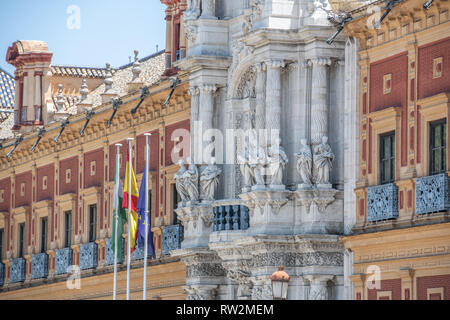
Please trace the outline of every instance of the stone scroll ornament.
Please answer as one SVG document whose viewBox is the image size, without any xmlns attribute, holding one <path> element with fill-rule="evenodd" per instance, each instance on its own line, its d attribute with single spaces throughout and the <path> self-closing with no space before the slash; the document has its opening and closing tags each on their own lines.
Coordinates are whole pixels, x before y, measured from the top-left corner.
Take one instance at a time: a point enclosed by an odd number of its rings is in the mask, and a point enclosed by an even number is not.
<svg viewBox="0 0 450 320">
<path fill-rule="evenodd" d="M 312 185 L 312 174 L 313 162 L 313 158 L 310 146 L 307 143 L 307 139 L 301 139 L 301 144 L 302 146 L 299 153 L 295 154 L 297 161 L 297 170 L 302 180 L 305 185 Z"/>
<path fill-rule="evenodd" d="M 314 148 L 314 171 L 316 175 L 315 178 L 315 183 L 319 185 L 324 185 L 329 184 L 330 178 L 330 173 L 333 167 L 334 155 L 328 142 L 328 136 L 322 136 L 322 142 Z"/>
<path fill-rule="evenodd" d="M 214 196 L 218 186 L 219 182 L 219 177 L 222 171 L 222 170 L 218 168 L 215 164 L 217 159 L 211 158 L 210 164 L 203 170 L 200 176 L 200 186 L 201 200 L 214 201 Z"/>
</svg>

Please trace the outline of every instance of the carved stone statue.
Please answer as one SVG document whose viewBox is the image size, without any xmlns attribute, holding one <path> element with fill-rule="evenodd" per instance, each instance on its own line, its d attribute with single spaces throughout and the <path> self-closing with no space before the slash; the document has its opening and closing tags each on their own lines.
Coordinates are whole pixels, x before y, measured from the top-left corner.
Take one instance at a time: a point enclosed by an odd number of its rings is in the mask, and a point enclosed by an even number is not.
<svg viewBox="0 0 450 320">
<path fill-rule="evenodd" d="M 268 172 L 271 176 L 270 185 L 282 185 L 283 171 L 286 166 L 288 162 L 288 158 L 281 145 L 281 141 L 279 138 L 275 138 L 275 143 L 270 146 L 268 150 L 268 166 L 269 172 Z"/>
<path fill-rule="evenodd" d="M 244 192 L 248 190 L 254 183 L 254 177 L 252 171 L 252 169 L 249 162 L 249 149 L 247 145 L 245 145 L 244 154 L 244 156 L 238 155 L 237 157 L 240 165 L 240 169 L 242 174 L 244 178 L 244 187 L 245 191 L 242 192 Z"/>
<path fill-rule="evenodd" d="M 188 0 L 188 6 L 186 11 L 185 12 L 185 16 L 188 20 L 191 19 L 196 19 L 200 16 L 201 10 L 200 12 L 201 4 L 201 0 Z"/>
<path fill-rule="evenodd" d="M 184 180 L 183 176 L 187 169 L 186 169 L 184 160 L 181 159 L 177 162 L 180 167 L 179 171 L 175 174 L 174 178 L 176 185 L 176 187 L 177 191 L 181 198 L 183 202 L 190 200 L 188 199 L 189 195 L 186 189 L 184 184 Z"/>
<path fill-rule="evenodd" d="M 252 174 L 255 180 L 257 186 L 265 186 L 265 182 L 263 176 L 267 159 L 266 154 L 263 148 L 259 146 L 257 141 L 254 137 L 250 139 L 249 158 L 249 163 Z"/>
<path fill-rule="evenodd" d="M 219 177 L 222 171 L 222 170 L 218 168 L 215 164 L 216 161 L 215 158 L 211 158 L 211 162 L 202 172 L 200 176 L 201 199 L 211 201 L 213 201 L 215 192 L 219 183 Z"/>
<path fill-rule="evenodd" d="M 297 161 L 297 170 L 304 184 L 308 185 L 312 185 L 312 174 L 313 158 L 312 153 L 310 147 L 307 143 L 307 139 L 301 139 L 301 144 L 302 146 L 299 153 L 295 154 Z"/>
<path fill-rule="evenodd" d="M 323 136 L 321 144 L 317 145 L 314 150 L 314 168 L 316 175 L 316 179 L 315 183 L 319 185 L 325 185 L 329 184 L 330 171 L 332 170 L 333 166 L 334 155 L 328 143 L 328 136 Z"/>
<path fill-rule="evenodd" d="M 190 158 L 189 160 L 189 168 L 183 175 L 184 182 L 184 186 L 188 193 L 189 197 L 189 201 L 198 201 L 199 197 L 199 192 L 198 187 L 199 177 L 198 170 L 196 166 Z"/>
</svg>

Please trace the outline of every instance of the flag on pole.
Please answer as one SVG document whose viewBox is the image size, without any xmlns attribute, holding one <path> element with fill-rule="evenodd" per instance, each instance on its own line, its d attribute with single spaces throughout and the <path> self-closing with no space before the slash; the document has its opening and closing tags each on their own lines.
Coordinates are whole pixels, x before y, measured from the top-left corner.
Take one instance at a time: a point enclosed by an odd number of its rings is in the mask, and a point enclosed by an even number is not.
<svg viewBox="0 0 450 320">
<path fill-rule="evenodd" d="M 127 156 L 125 182 L 124 190 L 123 195 L 123 208 L 128 210 L 129 197 L 131 197 L 131 212 L 129 224 L 130 232 L 130 243 L 131 253 L 134 252 L 137 238 L 137 223 L 138 219 L 137 212 L 138 195 L 137 184 L 132 164 L 129 163 L 129 156 L 127 150 Z M 128 180 L 129 182 L 129 167 L 131 164 L 131 189 L 130 191 Z"/>
<path fill-rule="evenodd" d="M 143 177 L 140 188 L 139 192 L 139 196 L 137 208 L 138 216 L 138 238 L 137 242 L 140 249 L 145 249 L 145 227 L 146 229 L 145 220 L 145 202 L 148 198 L 148 191 L 146 190 L 146 186 L 147 172 L 144 171 Z M 147 224 L 148 232 L 148 251 L 147 255 L 155 258 L 155 255 L 153 239 L 153 233 L 151 232 L 150 213 L 149 211 L 148 216 L 148 226 Z"/>
<path fill-rule="evenodd" d="M 115 179 L 114 192 L 113 207 L 114 205 L 113 212 L 113 223 L 112 244 L 113 252 L 115 255 L 116 243 L 115 245 L 116 239 L 116 214 L 118 214 L 117 239 L 117 250 L 118 248 L 117 257 L 117 261 L 123 261 L 122 237 L 124 225 L 126 221 L 126 212 L 122 205 L 123 203 L 123 191 L 122 186 L 120 180 L 119 170 L 117 168 L 119 164 L 116 162 Z"/>
</svg>

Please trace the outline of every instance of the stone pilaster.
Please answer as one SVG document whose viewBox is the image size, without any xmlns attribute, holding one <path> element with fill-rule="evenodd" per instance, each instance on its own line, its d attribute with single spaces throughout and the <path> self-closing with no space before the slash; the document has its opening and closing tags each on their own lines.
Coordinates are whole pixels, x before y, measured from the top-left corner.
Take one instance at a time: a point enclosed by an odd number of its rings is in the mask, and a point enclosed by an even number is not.
<svg viewBox="0 0 450 320">
<path fill-rule="evenodd" d="M 274 134 L 280 131 L 281 123 L 281 68 L 283 68 L 285 64 L 283 60 L 269 60 L 265 62 L 267 69 L 266 92 L 266 115 L 265 120 L 266 124 L 266 128 L 268 131 L 269 137 Z"/>
<path fill-rule="evenodd" d="M 215 1 L 217 0 L 203 0 L 202 3 L 202 13 L 200 17 L 200 19 L 217 19 L 217 17 L 215 15 Z"/>
<path fill-rule="evenodd" d="M 304 278 L 308 280 L 310 284 L 310 288 L 309 293 L 307 299 L 310 300 L 329 300 L 328 285 L 328 281 L 332 280 L 334 276 L 330 275 L 306 275 Z"/>
<path fill-rule="evenodd" d="M 203 141 L 204 135 L 206 131 L 213 128 L 214 101 L 214 97 L 213 94 L 217 89 L 216 85 L 206 84 L 200 87 L 199 110 L 199 118 L 200 124 L 202 128 L 202 134 L 201 138 L 202 144 L 202 151 L 204 151 L 210 142 L 208 141 Z M 208 163 L 208 159 L 204 159 L 205 154 L 203 154 L 201 158 L 201 163 Z"/>
<path fill-rule="evenodd" d="M 197 136 L 197 131 L 199 117 L 199 113 L 200 91 L 198 87 L 192 87 L 187 91 L 191 96 L 191 108 L 190 131 L 190 157 L 194 160 L 195 164 L 201 161 L 197 161 L 198 157 L 198 153 L 200 152 L 198 144 L 197 145 L 195 139 Z"/>
<path fill-rule="evenodd" d="M 300 88 L 299 63 L 296 61 L 288 65 L 289 79 L 290 112 L 288 115 L 286 135 L 284 139 L 286 148 L 286 152 L 289 159 L 287 170 L 287 185 L 296 185 L 302 182 L 296 167 L 297 160 L 294 154 L 299 152 L 301 145 L 301 139 L 304 138 L 304 126 L 298 124 L 306 122 L 302 113 L 303 111 L 300 104 Z"/>
<path fill-rule="evenodd" d="M 55 259 L 56 255 L 56 251 L 53 249 L 49 249 L 51 250 L 47 250 L 46 252 L 48 256 L 48 279 L 53 279 L 55 275 L 55 266 L 56 262 Z"/>
<path fill-rule="evenodd" d="M 327 58 L 314 58 L 310 60 L 312 64 L 312 73 L 311 108 L 311 143 L 314 145 L 320 144 L 323 136 L 328 136 L 328 67 L 331 63 L 331 59 Z"/>
<path fill-rule="evenodd" d="M 256 78 L 256 83 L 255 87 L 256 99 L 255 124 L 255 130 L 265 129 L 265 98 L 266 76 L 266 65 L 263 63 L 256 63 L 255 68 L 257 73 Z"/>
</svg>

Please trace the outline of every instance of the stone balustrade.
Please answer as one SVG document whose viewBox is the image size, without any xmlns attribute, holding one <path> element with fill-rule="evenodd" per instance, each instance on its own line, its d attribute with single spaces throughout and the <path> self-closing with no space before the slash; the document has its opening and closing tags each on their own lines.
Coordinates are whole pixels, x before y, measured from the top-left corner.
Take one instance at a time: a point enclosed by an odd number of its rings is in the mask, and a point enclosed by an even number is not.
<svg viewBox="0 0 450 320">
<path fill-rule="evenodd" d="M 70 248 L 65 248 L 61 249 L 57 249 L 55 255 L 55 275 L 59 275 L 67 273 L 67 269 L 72 265 L 72 249 Z"/>
<path fill-rule="evenodd" d="M 163 227 L 162 234 L 162 255 L 169 255 L 171 250 L 176 250 L 181 248 L 181 243 L 183 240 L 183 226 L 180 224 L 174 224 L 176 225 L 167 226 Z"/>
<path fill-rule="evenodd" d="M 48 255 L 45 253 L 40 253 L 38 254 L 34 254 L 32 257 L 32 279 L 37 279 L 46 278 L 48 275 Z"/>
<path fill-rule="evenodd" d="M 9 283 L 13 283 L 22 282 L 25 280 L 26 268 L 26 260 L 23 258 L 18 258 L 16 259 L 12 259 L 10 263 L 10 276 Z"/>
<path fill-rule="evenodd" d="M 94 242 L 89 242 L 91 243 L 82 244 L 80 247 L 80 269 L 83 270 L 96 268 L 98 264 L 98 248 L 96 243 Z"/>
<path fill-rule="evenodd" d="M 224 205 L 222 206 L 218 206 L 213 209 L 214 214 L 213 223 L 213 232 L 221 231 L 226 230 L 245 230 L 249 228 L 249 211 L 248 207 L 241 205 Z"/>
<path fill-rule="evenodd" d="M 450 179 L 446 173 L 418 178 L 416 180 L 416 214 L 424 214 L 442 211 L 446 211 L 450 209 Z"/>
<path fill-rule="evenodd" d="M 393 183 L 381 185 L 367 188 L 367 222 L 373 222 L 390 219 L 394 219 L 398 217 L 398 187 Z"/>
</svg>

